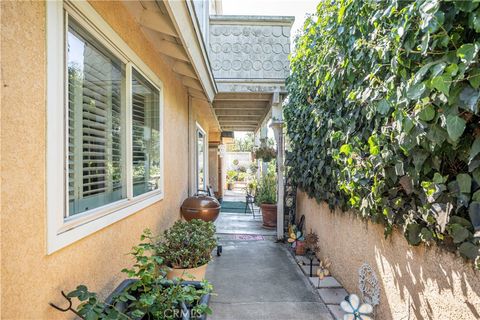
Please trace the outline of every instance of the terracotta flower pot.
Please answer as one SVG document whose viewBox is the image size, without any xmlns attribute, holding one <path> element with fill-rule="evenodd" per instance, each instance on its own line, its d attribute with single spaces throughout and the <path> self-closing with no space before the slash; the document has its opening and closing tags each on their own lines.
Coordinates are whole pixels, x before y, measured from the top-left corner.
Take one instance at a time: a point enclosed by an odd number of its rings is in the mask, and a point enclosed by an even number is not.
<svg viewBox="0 0 480 320">
<path fill-rule="evenodd" d="M 275 228 L 277 224 L 277 205 L 275 204 L 261 204 L 260 206 L 261 208 L 263 220 L 263 226 L 267 228 Z"/>
<path fill-rule="evenodd" d="M 166 274 L 167 279 L 172 280 L 176 277 L 177 277 L 184 280 L 191 281 L 201 281 L 205 279 L 206 270 L 208 265 L 208 263 L 199 267 L 186 269 L 179 269 L 171 268 L 169 272 L 167 272 L 167 276 Z M 193 278 L 189 277 L 193 275 Z"/>
<path fill-rule="evenodd" d="M 298 255 L 305 255 L 306 251 L 306 249 L 304 241 L 296 241 L 295 254 Z"/>
</svg>

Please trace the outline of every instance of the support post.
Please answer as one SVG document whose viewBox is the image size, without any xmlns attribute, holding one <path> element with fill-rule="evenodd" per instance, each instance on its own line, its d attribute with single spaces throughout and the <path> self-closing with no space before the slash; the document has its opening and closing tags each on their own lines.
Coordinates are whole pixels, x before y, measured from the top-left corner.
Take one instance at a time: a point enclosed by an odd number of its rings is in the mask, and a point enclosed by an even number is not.
<svg viewBox="0 0 480 320">
<path fill-rule="evenodd" d="M 259 179 L 266 174 L 268 166 L 268 163 L 263 161 L 257 160 L 257 165 L 259 166 L 259 170 L 257 170 L 257 179 Z M 266 142 L 268 138 L 267 132 L 268 134 L 268 129 L 265 123 L 263 123 L 260 129 L 260 134 L 259 145 L 261 145 L 262 138 L 263 140 L 264 138 Z"/>
<path fill-rule="evenodd" d="M 272 98 L 272 122 L 270 126 L 273 129 L 277 147 L 277 220 L 277 240 L 283 240 L 284 236 L 284 148 L 283 127 L 283 123 L 282 102 L 279 94 L 277 91 Z"/>
</svg>

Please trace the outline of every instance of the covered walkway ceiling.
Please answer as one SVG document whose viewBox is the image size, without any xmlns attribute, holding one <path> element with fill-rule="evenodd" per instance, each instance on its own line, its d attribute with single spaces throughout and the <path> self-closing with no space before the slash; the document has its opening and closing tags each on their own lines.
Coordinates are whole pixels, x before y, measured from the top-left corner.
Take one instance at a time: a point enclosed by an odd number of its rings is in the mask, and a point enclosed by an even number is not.
<svg viewBox="0 0 480 320">
<path fill-rule="evenodd" d="M 213 106 L 221 127 L 225 131 L 256 131 L 268 112 L 271 104 L 272 94 L 268 93 L 220 93 L 216 95 Z"/>
</svg>

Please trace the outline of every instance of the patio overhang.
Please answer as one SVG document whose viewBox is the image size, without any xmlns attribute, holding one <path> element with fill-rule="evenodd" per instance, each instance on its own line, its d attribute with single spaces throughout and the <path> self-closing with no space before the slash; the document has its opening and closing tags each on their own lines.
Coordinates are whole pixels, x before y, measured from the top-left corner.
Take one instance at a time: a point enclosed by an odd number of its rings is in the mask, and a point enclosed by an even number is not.
<svg viewBox="0 0 480 320">
<path fill-rule="evenodd" d="M 218 91 L 213 100 L 214 109 L 222 130 L 229 131 L 257 131 L 271 111 L 271 107 L 278 95 L 282 98 L 286 95 L 285 80 L 289 73 L 290 31 L 294 18 L 290 17 L 264 16 L 231 16 L 218 15 L 210 16 L 209 55 L 212 64 L 212 68 Z"/>
</svg>

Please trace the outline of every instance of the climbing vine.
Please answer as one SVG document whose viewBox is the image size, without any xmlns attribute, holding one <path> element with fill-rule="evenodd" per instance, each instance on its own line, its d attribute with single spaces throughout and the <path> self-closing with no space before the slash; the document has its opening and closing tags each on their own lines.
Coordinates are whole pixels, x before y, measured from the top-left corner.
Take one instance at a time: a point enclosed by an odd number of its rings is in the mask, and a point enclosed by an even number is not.
<svg viewBox="0 0 480 320">
<path fill-rule="evenodd" d="M 385 233 L 389 234 L 396 225 L 404 231 L 406 239 L 413 245 L 436 242 L 451 250 L 458 250 L 462 256 L 479 261 L 479 237 L 475 238 L 471 217 L 480 212 L 480 117 L 479 113 L 480 85 L 480 3 L 473 1 L 372 1 L 338 0 L 320 2 L 316 13 L 306 20 L 302 34 L 296 39 L 295 50 L 291 57 L 291 75 L 286 82 L 289 96 L 284 113 L 290 150 L 287 156 L 296 183 L 300 188 L 319 201 L 327 201 L 332 208 L 353 209 L 364 217 L 385 225 Z"/>
</svg>

